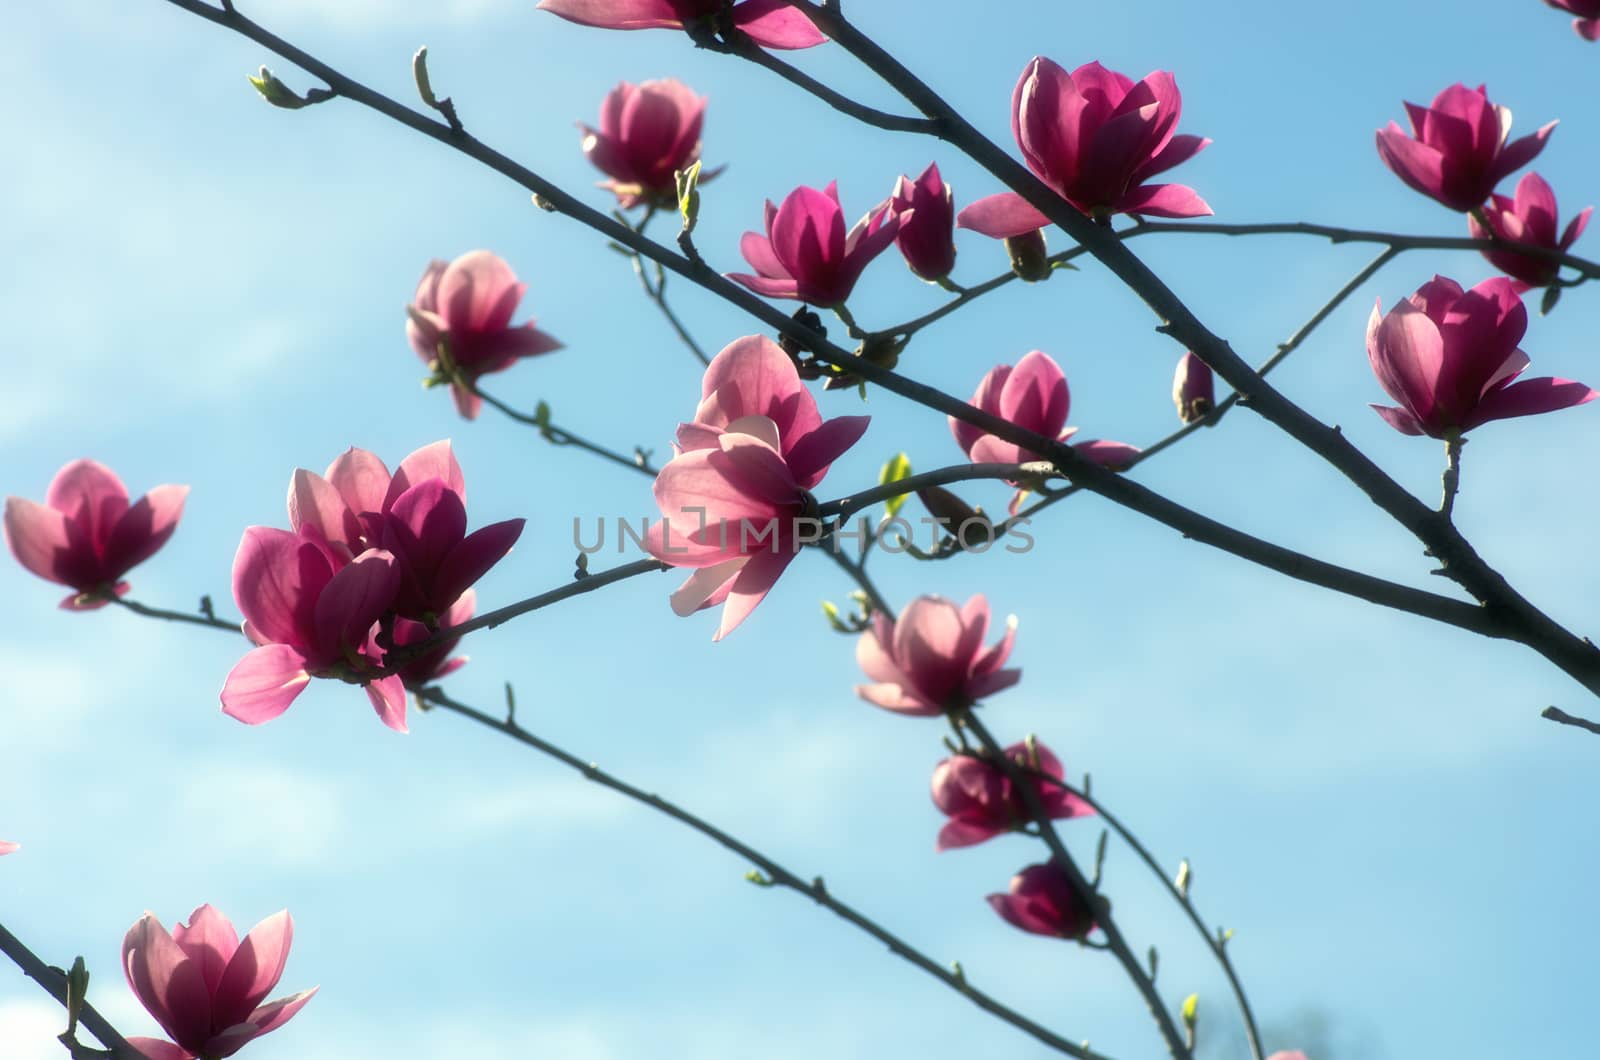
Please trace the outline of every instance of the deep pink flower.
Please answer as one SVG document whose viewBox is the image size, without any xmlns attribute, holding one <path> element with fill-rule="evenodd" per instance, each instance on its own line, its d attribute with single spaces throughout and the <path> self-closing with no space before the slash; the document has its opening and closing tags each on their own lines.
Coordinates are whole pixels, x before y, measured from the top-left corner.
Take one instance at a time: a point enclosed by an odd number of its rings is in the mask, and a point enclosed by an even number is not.
<svg viewBox="0 0 1600 1060">
<path fill-rule="evenodd" d="M 420 359 L 448 379 L 439 366 L 441 342 L 467 383 L 511 367 L 518 360 L 563 348 L 561 343 L 529 322 L 513 327 L 510 321 L 526 289 L 503 259 L 484 249 L 463 255 L 451 262 L 432 260 L 421 279 L 412 304 L 408 306 L 407 336 Z M 469 388 L 451 382 L 453 398 L 462 417 L 476 418 L 483 402 Z"/>
<path fill-rule="evenodd" d="M 803 185 L 793 190 L 778 207 L 768 200 L 765 209 L 766 236 L 747 231 L 741 239 L 741 252 L 757 274 L 731 273 L 728 277 L 763 296 L 792 299 L 830 308 L 845 302 L 866 265 L 892 243 L 908 215 L 894 215 L 888 201 L 878 204 L 846 233 L 843 211 L 834 181 L 821 191 Z"/>
<path fill-rule="evenodd" d="M 1186 351 L 1176 369 L 1172 393 L 1173 400 L 1181 421 L 1186 424 L 1202 419 L 1210 413 L 1215 406 L 1213 371 L 1191 351 Z"/>
<path fill-rule="evenodd" d="M 942 760 L 934 770 L 931 787 L 934 804 L 950 818 L 937 835 L 937 851 L 973 845 L 1023 826 L 1031 819 L 1024 798 L 1000 766 L 973 755 L 961 754 Z M 1052 820 L 1093 815 L 1094 811 L 1087 803 L 1061 786 L 1037 779 L 1032 782 L 1039 800 Z M 1036 764 L 1025 743 L 1020 742 L 1005 749 L 1006 756 L 1025 768 L 1033 768 L 1055 779 L 1065 779 L 1061 762 L 1045 745 L 1035 741 Z"/>
<path fill-rule="evenodd" d="M 1577 16 L 1573 23 L 1573 29 L 1580 37 L 1592 42 L 1600 39 L 1600 0 L 1545 0 L 1551 7 L 1569 12 Z"/>
<path fill-rule="evenodd" d="M 11 854 L 20 848 L 20 844 L 12 841 L 0 841 L 0 856 Z"/>
<path fill-rule="evenodd" d="M 1016 618 L 1008 618 L 1004 637 L 986 648 L 983 643 L 991 619 L 987 598 L 978 593 L 961 606 L 940 596 L 922 595 L 907 605 L 897 620 L 875 611 L 871 625 L 857 641 L 857 662 L 874 684 L 856 686 L 857 694 L 874 705 L 910 716 L 935 716 L 949 710 L 967 707 L 984 697 L 1014 685 L 1021 678 L 1019 669 L 1002 669 L 1012 650 L 1016 628 Z"/>
<path fill-rule="evenodd" d="M 1368 321 L 1367 347 L 1372 368 L 1384 390 L 1402 407 L 1373 406 L 1380 416 L 1402 433 L 1443 438 L 1463 433 L 1491 420 L 1536 414 L 1579 405 L 1600 395 L 1582 383 L 1548 377 L 1511 382 L 1530 365 L 1528 357 L 1517 346 L 1527 327 L 1527 311 L 1511 279 L 1496 276 L 1465 292 L 1454 280 L 1437 276 L 1384 316 L 1379 302 Z"/>
<path fill-rule="evenodd" d="M 390 552 L 370 548 L 347 563 L 309 526 L 296 533 L 257 525 L 247 529 L 233 564 L 234 601 L 244 616 L 244 633 L 256 646 L 230 671 L 220 697 L 225 713 L 248 724 L 261 724 L 282 714 L 315 675 L 362 684 L 382 722 L 398 731 L 405 732 L 405 689 L 399 676 L 375 677 L 373 673 L 381 668 L 384 650 L 378 642 L 379 620 L 390 611 L 400 589 L 401 573 Z"/>
<path fill-rule="evenodd" d="M 123 943 L 122 962 L 130 989 L 173 1041 L 136 1037 L 127 1040 L 150 1060 L 215 1060 L 233 1055 L 253 1039 L 279 1028 L 299 1011 L 318 988 L 262 1004 L 281 977 L 292 941 L 292 919 L 284 910 L 258 923 L 241 943 L 230 921 L 209 904 L 194 910 L 188 924 L 178 923 L 170 935 L 153 914 L 148 912 L 130 928 Z"/>
<path fill-rule="evenodd" d="M 440 680 L 464 666 L 470 660 L 465 656 L 450 657 L 449 653 L 456 647 L 457 643 L 448 643 L 431 649 L 401 665 L 398 671 L 407 689 L 416 690 Z M 448 630 L 465 622 L 473 616 L 476 602 L 475 590 L 469 589 L 439 618 L 438 627 L 440 631 Z M 393 638 L 396 649 L 421 642 L 434 634 L 425 624 L 410 619 L 398 618 L 393 622 Z"/>
<path fill-rule="evenodd" d="M 1530 162 L 1542 149 L 1556 122 L 1552 121 L 1529 136 L 1507 143 L 1511 122 L 1510 109 L 1490 103 L 1483 84 L 1473 91 L 1458 83 L 1442 91 L 1428 108 L 1405 103 L 1413 133 L 1408 136 L 1394 121 L 1376 133 L 1377 150 L 1385 164 L 1409 186 L 1451 208 L 1465 212 L 1485 203 L 1501 179 Z"/>
<path fill-rule="evenodd" d="M 1064 871 L 1052 862 L 1028 866 L 1012 878 L 1008 893 L 987 895 L 987 900 L 999 915 L 1014 926 L 1028 932 L 1071 939 L 1083 939 L 1095 928 L 1094 915 L 1078 895 Z"/>
<path fill-rule="evenodd" d="M 622 81 L 603 101 L 598 129 L 579 123 L 584 134 L 582 148 L 589 161 L 612 178 L 600 185 L 614 192 L 624 210 L 644 203 L 669 208 L 676 206 L 675 172 L 688 169 L 700 157 L 702 128 L 706 101 L 679 81 L 667 79 L 634 84 Z M 708 183 L 717 173 L 708 170 L 699 176 L 699 184 Z"/>
<path fill-rule="evenodd" d="M 1063 371 L 1053 359 L 1037 349 L 1026 354 L 1015 366 L 999 365 L 986 374 L 969 403 L 986 412 L 1056 441 L 1067 442 L 1079 428 L 1065 426 L 1070 408 L 1070 395 Z M 1043 456 L 950 416 L 949 421 L 954 438 L 974 463 L 1022 463 L 1043 460 Z M 1127 466 L 1135 460 L 1141 450 L 1125 443 L 1101 440 L 1070 443 L 1080 455 L 1115 471 Z M 1026 491 L 1015 496 L 1011 506 L 1013 515 Z"/>
<path fill-rule="evenodd" d="M 1027 166 L 1038 178 L 1083 213 L 1099 217 L 1120 213 L 1179 218 L 1209 215 L 1213 211 L 1193 189 L 1179 184 L 1145 184 L 1147 180 L 1193 157 L 1212 141 L 1192 135 L 1174 135 L 1181 112 L 1181 97 L 1171 73 L 1156 70 L 1137 83 L 1093 61 L 1069 73 L 1050 59 L 1033 58 L 1022 74 L 1012 96 L 1012 130 Z M 976 201 L 960 212 L 956 225 L 996 238 L 1013 237 L 1051 224 L 1046 217 L 1015 192 L 1005 192 Z"/>
<path fill-rule="evenodd" d="M 1487 230 L 1473 214 L 1468 217 L 1470 234 L 1475 238 L 1487 238 L 1492 230 L 1494 235 L 1502 239 L 1562 251 L 1567 251 L 1585 229 L 1594 207 L 1586 207 L 1574 217 L 1557 239 L 1557 206 L 1553 190 L 1537 173 L 1529 171 L 1517 184 L 1514 199 L 1495 193 L 1482 210 L 1490 225 Z M 1559 263 L 1503 250 L 1484 250 L 1484 255 L 1495 267 L 1528 287 L 1540 287 L 1553 283 L 1559 272 Z"/>
<path fill-rule="evenodd" d="M 131 507 L 127 489 L 112 470 L 94 461 L 81 459 L 64 466 L 51 481 L 44 505 L 15 496 L 6 498 L 3 525 L 5 541 L 19 563 L 37 576 L 75 589 L 59 604 L 64 609 L 87 610 L 103 606 L 112 595 L 120 596 L 129 592 L 129 585 L 120 579 L 125 573 L 152 556 L 168 541 L 178 524 L 189 486 L 158 485 Z"/>
<path fill-rule="evenodd" d="M 649 528 L 646 543 L 651 554 L 670 565 L 696 569 L 670 599 L 679 616 L 726 603 L 715 640 L 732 631 L 761 602 L 805 542 L 820 531 L 811 490 L 822 480 L 830 464 L 858 440 L 868 424 L 868 417 L 842 417 L 823 422 L 813 397 L 803 386 L 793 363 L 773 341 L 755 335 L 732 342 L 708 365 L 694 422 L 679 426 L 676 455 L 657 476 L 653 492 L 665 519 Z"/>
<path fill-rule="evenodd" d="M 299 534 L 308 525 L 329 543 L 335 553 L 345 560 L 367 549 L 380 548 L 393 554 L 402 583 L 392 606 L 399 614 L 431 625 L 475 582 L 508 553 L 520 534 L 526 520 L 514 519 L 492 524 L 467 535 L 464 479 L 447 440 L 430 444 L 410 454 L 391 477 L 381 461 L 368 451 L 352 448 L 333 462 L 324 477 L 298 468 L 289 485 L 290 528 Z"/>
<path fill-rule="evenodd" d="M 541 0 L 538 6 L 569 21 L 593 27 L 624 30 L 659 28 L 684 28 L 685 24 L 708 19 L 723 8 L 724 0 Z M 776 49 L 796 49 L 812 47 L 827 40 L 802 13 L 780 0 L 743 0 L 732 6 L 733 23 L 757 44 Z"/>
<path fill-rule="evenodd" d="M 938 281 L 947 276 L 954 267 L 956 252 L 953 240 L 954 217 L 952 189 L 942 179 L 936 164 L 931 164 L 914 182 L 903 176 L 898 178 L 891 200 L 891 211 L 900 222 L 896 243 L 911 270 L 923 280 Z"/>
</svg>

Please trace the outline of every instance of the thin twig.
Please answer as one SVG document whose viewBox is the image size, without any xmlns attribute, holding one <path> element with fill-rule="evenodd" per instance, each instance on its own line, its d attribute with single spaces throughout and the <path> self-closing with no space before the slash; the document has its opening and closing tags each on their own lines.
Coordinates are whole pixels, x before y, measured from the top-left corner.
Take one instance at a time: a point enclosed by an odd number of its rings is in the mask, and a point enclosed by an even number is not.
<svg viewBox="0 0 1600 1060">
<path fill-rule="evenodd" d="M 67 974 L 48 965 L 0 923 L 0 950 L 52 997 L 64 1006 L 68 1004 Z M 85 999 L 78 1010 L 78 1022 L 92 1033 L 106 1049 L 92 1050 L 63 1041 L 75 1059 L 79 1057 L 108 1057 L 114 1060 L 144 1060 L 143 1054 L 134 1049 L 117 1029 Z"/>
<path fill-rule="evenodd" d="M 929 119 L 892 114 L 855 101 L 813 78 L 745 38 L 737 43 L 697 41 L 704 47 L 743 58 L 776 74 L 839 111 L 868 125 L 890 131 L 939 135 L 939 124 Z"/>
<path fill-rule="evenodd" d="M 836 516 L 842 524 L 856 513 L 880 501 L 911 494 L 925 487 L 980 479 L 1016 480 L 1028 475 L 1048 477 L 1056 474 L 1054 467 L 1047 462 L 1025 463 L 973 463 L 953 466 L 912 475 L 896 481 L 877 486 L 819 506 L 819 515 L 824 518 Z"/>
<path fill-rule="evenodd" d="M 635 273 L 646 295 L 658 309 L 681 342 L 703 367 L 709 365 L 710 358 L 701 345 L 688 330 L 667 301 L 665 296 L 666 274 L 659 261 L 654 263 L 656 275 L 654 285 L 650 281 L 644 266 L 644 258 L 636 249 L 629 252 Z M 647 226 L 656 213 L 655 206 L 650 206 L 633 230 L 642 237 Z"/>
<path fill-rule="evenodd" d="M 885 945 L 892 952 L 960 993 L 975 1005 L 1057 1051 L 1082 1060 L 1106 1060 L 1101 1055 L 1057 1035 L 974 987 L 967 977 L 944 967 L 865 915 L 836 897 L 817 877 L 809 881 L 702 818 L 657 795 L 630 784 L 526 730 L 512 720 L 496 718 L 452 698 L 436 687 L 428 687 L 417 693 L 423 701 L 455 713 L 505 735 L 552 758 L 582 774 L 586 778 L 690 827 L 757 867 L 764 876 L 751 878 L 760 883 L 785 887 L 811 899 Z"/>
<path fill-rule="evenodd" d="M 1583 729 L 1600 735 L 1600 724 L 1592 721 L 1569 714 L 1552 705 L 1547 707 L 1542 711 L 1540 716 L 1558 723 Z"/>
<path fill-rule="evenodd" d="M 538 428 L 543 438 L 554 445 L 576 447 L 616 464 L 652 477 L 659 471 L 651 463 L 643 450 L 636 448 L 634 456 L 630 457 L 588 440 L 549 421 L 548 416 L 542 418 L 537 414 L 529 414 L 516 409 L 480 389 L 475 381 L 466 381 L 466 385 L 471 392 L 511 419 Z"/>
<path fill-rule="evenodd" d="M 230 622 L 217 618 L 214 613 L 195 614 L 151 607 L 125 598 L 112 596 L 107 601 L 145 617 L 181 622 L 237 633 L 242 630 L 239 622 Z"/>
</svg>

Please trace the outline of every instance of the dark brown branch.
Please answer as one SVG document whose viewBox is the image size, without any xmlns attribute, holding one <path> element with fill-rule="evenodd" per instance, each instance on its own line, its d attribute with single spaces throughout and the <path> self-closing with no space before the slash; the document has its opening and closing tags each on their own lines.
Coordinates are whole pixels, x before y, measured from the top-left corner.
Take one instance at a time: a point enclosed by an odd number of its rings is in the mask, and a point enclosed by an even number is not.
<svg viewBox="0 0 1600 1060">
<path fill-rule="evenodd" d="M 1600 735 L 1600 723 L 1593 722 L 1567 713 L 1552 705 L 1547 707 L 1541 713 L 1541 717 L 1566 725 L 1577 727 Z"/>
<path fill-rule="evenodd" d="M 62 1006 L 68 1005 L 67 975 L 59 969 L 49 966 L 0 923 L 0 950 Z M 114 1060 L 144 1060 L 143 1055 L 132 1047 L 118 1030 L 85 999 L 78 1010 L 78 1022 L 90 1031 L 106 1049 L 90 1050 L 63 1040 L 74 1057 L 108 1057 Z"/>
<path fill-rule="evenodd" d="M 421 701 L 453 712 L 538 751 L 581 773 L 585 778 L 682 823 L 756 866 L 763 875 L 751 879 L 762 884 L 783 886 L 809 898 L 885 945 L 890 951 L 958 992 L 978 1007 L 1059 1052 L 1083 1060 L 1101 1060 L 1105 1058 L 1046 1029 L 973 986 L 962 973 L 944 967 L 830 892 L 819 877 L 809 881 L 704 819 L 655 794 L 640 789 L 524 729 L 513 720 L 497 718 L 451 698 L 434 686 L 417 693 Z"/>
</svg>

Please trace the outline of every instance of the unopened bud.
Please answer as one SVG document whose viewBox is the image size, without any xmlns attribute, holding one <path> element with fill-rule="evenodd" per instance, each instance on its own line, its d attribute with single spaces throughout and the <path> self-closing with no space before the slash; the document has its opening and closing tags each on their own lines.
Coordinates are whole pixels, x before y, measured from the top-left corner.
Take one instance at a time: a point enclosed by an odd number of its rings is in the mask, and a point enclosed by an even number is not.
<svg viewBox="0 0 1600 1060">
<path fill-rule="evenodd" d="M 1186 424 L 1193 423 L 1208 416 L 1215 407 L 1213 371 L 1192 352 L 1186 352 L 1178 363 L 1173 385 L 1172 396 L 1180 419 Z"/>
<path fill-rule="evenodd" d="M 1048 258 L 1043 229 L 1036 229 L 1029 232 L 1004 239 L 1004 245 L 1010 260 L 1013 272 L 1026 282 L 1039 282 L 1049 279 L 1052 270 Z"/>
</svg>

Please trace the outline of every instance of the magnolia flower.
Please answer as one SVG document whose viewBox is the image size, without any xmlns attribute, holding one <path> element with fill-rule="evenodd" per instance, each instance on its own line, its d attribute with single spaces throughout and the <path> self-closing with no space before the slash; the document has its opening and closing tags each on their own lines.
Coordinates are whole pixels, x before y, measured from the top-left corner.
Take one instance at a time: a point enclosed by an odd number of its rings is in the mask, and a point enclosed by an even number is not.
<svg viewBox="0 0 1600 1060">
<path fill-rule="evenodd" d="M 1055 441 L 1066 443 L 1079 429 L 1066 426 L 1070 405 L 1070 394 L 1063 371 L 1053 359 L 1037 349 L 1026 354 L 1015 366 L 999 365 L 986 374 L 969 403 L 983 411 Z M 974 463 L 1025 463 L 1046 459 L 1042 454 L 1002 439 L 955 417 L 948 418 L 954 439 Z M 1116 441 L 1092 440 L 1070 444 L 1081 456 L 1115 471 L 1130 465 L 1140 453 L 1139 448 Z M 1028 492 L 1022 489 L 1014 497 L 1010 507 L 1013 515 Z"/>
<path fill-rule="evenodd" d="M 153 914 L 148 912 L 129 929 L 122 947 L 123 968 L 132 992 L 172 1040 L 132 1037 L 127 1041 L 151 1060 L 214 1060 L 231 1056 L 253 1039 L 279 1028 L 303 1007 L 318 988 L 262 1004 L 282 975 L 292 940 L 292 920 L 285 910 L 258 923 L 241 943 L 230 921 L 209 904 L 194 910 L 188 924 L 178 923 L 170 935 Z"/>
<path fill-rule="evenodd" d="M 338 678 L 362 685 L 381 720 L 396 731 L 405 732 L 406 691 L 399 675 L 378 676 L 384 652 L 378 642 L 379 620 L 390 611 L 401 586 L 401 574 L 391 553 L 371 548 L 345 564 L 310 527 L 298 533 L 254 525 L 246 530 L 233 566 L 233 596 L 244 618 L 243 631 L 255 646 L 229 673 L 221 694 L 224 713 L 248 724 L 261 724 L 282 714 L 315 676 Z"/>
<path fill-rule="evenodd" d="M 539 7 L 572 22 L 593 27 L 626 30 L 661 28 L 685 29 L 689 24 L 706 22 L 722 10 L 726 0 L 540 0 Z M 775 49 L 801 49 L 824 43 L 826 39 L 801 12 L 781 0 L 742 0 L 731 5 L 732 24 L 758 44 Z"/>
<path fill-rule="evenodd" d="M 1582 38 L 1592 42 L 1600 39 L 1600 0 L 1545 0 L 1551 7 L 1569 12 L 1577 16 L 1573 23 L 1573 29 Z"/>
<path fill-rule="evenodd" d="M 1461 434 L 1491 420 L 1536 414 L 1583 404 L 1600 395 L 1582 383 L 1549 377 L 1512 382 L 1529 366 L 1528 356 L 1516 347 L 1527 327 L 1527 312 L 1511 279 L 1494 277 L 1465 292 L 1454 280 L 1437 276 L 1384 316 L 1378 303 L 1369 320 L 1367 346 L 1371 366 L 1381 386 L 1401 407 L 1372 406 L 1385 421 L 1403 433 L 1444 439 Z"/>
<path fill-rule="evenodd" d="M 59 603 L 64 609 L 87 610 L 101 607 L 113 596 L 125 595 L 130 588 L 121 576 L 156 553 L 175 532 L 189 487 L 180 485 L 159 485 L 130 507 L 128 491 L 114 472 L 93 460 L 81 459 L 64 466 L 51 481 L 44 505 L 15 496 L 6 498 L 3 525 L 5 541 L 18 562 L 35 575 L 75 590 Z"/>
<path fill-rule="evenodd" d="M 1173 385 L 1172 396 L 1180 419 L 1185 425 L 1203 419 L 1215 408 L 1213 371 L 1191 351 L 1186 351 L 1177 366 Z"/>
<path fill-rule="evenodd" d="M 465 656 L 450 657 L 449 653 L 457 646 L 454 641 L 430 649 L 400 665 L 397 670 L 406 688 L 416 690 L 440 680 L 464 666 L 470 660 Z M 468 588 L 439 619 L 438 626 L 441 632 L 451 629 L 467 621 L 473 616 L 476 603 L 475 591 Z M 397 618 L 393 625 L 393 639 L 396 649 L 422 642 L 434 633 L 423 623 L 404 618 Z"/>
<path fill-rule="evenodd" d="M 967 753 L 942 760 L 934 770 L 931 787 L 934 804 L 950 818 L 937 835 L 937 851 L 973 845 L 1023 826 L 1031 819 L 1025 800 L 1000 765 Z M 1060 819 L 1092 815 L 1094 811 L 1087 803 L 1060 785 L 1040 779 L 1031 780 L 1036 796 L 1051 819 Z M 1035 742 L 1032 749 L 1021 741 L 1005 749 L 1005 755 L 1020 766 L 1062 781 L 1064 772 L 1061 762 L 1043 743 Z"/>
<path fill-rule="evenodd" d="M 1137 83 L 1093 61 L 1069 73 L 1049 59 L 1038 57 L 1025 68 L 1012 96 L 1012 131 L 1029 170 L 1082 213 L 1100 217 L 1123 213 L 1179 218 L 1209 215 L 1212 210 L 1192 188 L 1176 184 L 1146 184 L 1149 179 L 1191 158 L 1212 141 L 1202 137 L 1174 134 L 1183 106 L 1172 73 L 1156 70 Z M 960 212 L 956 224 L 995 238 L 1015 237 L 1051 224 L 1045 216 L 1015 192 L 1005 192 L 976 201 Z"/>
<path fill-rule="evenodd" d="M 1530 135 L 1508 143 L 1512 112 L 1489 101 L 1483 84 L 1473 91 L 1458 83 L 1442 91 L 1428 108 L 1405 103 L 1413 132 L 1409 137 L 1394 121 L 1376 133 L 1377 150 L 1385 164 L 1410 187 L 1455 210 L 1469 211 L 1485 203 L 1501 179 L 1530 162 L 1541 151 L 1556 122 L 1550 122 Z"/>
<path fill-rule="evenodd" d="M 877 205 L 847 232 L 835 181 L 821 191 L 803 185 L 790 193 L 779 207 L 767 201 L 765 218 L 766 236 L 746 231 L 739 249 L 757 274 L 733 273 L 727 276 L 766 297 L 793 299 L 829 309 L 845 302 L 866 265 L 893 242 L 901 225 L 910 219 L 910 214 L 892 214 L 888 201 Z"/>
<path fill-rule="evenodd" d="M 0 856 L 11 854 L 20 848 L 20 844 L 12 841 L 6 841 L 0 840 Z"/>
<path fill-rule="evenodd" d="M 987 900 L 999 915 L 1014 926 L 1032 933 L 1082 940 L 1095 928 L 1094 913 L 1079 896 L 1065 872 L 1054 863 L 1029 865 L 1011 879 L 1009 893 L 988 895 Z"/>
<path fill-rule="evenodd" d="M 891 200 L 891 212 L 899 221 L 896 243 L 911 270 L 922 279 L 932 282 L 945 278 L 954 268 L 956 252 L 953 240 L 954 216 L 952 190 L 942 179 L 936 164 L 931 164 L 914 182 L 902 175 L 897 181 Z"/>
<path fill-rule="evenodd" d="M 451 262 L 432 260 L 420 281 L 412 304 L 408 306 L 407 334 L 414 350 L 440 381 L 449 382 L 458 412 L 469 420 L 477 417 L 482 401 L 471 389 L 478 377 L 508 369 L 520 359 L 559 350 L 563 344 L 536 328 L 532 319 L 515 327 L 509 322 L 526 290 L 504 260 L 484 249 L 463 255 Z"/>
<path fill-rule="evenodd" d="M 1557 207 L 1553 189 L 1535 172 L 1529 172 L 1517 184 L 1514 199 L 1495 193 L 1481 210 L 1488 223 L 1487 229 L 1475 215 L 1469 215 L 1469 231 L 1474 238 L 1483 239 L 1492 235 L 1507 241 L 1527 244 L 1565 252 L 1585 230 L 1594 207 L 1586 207 L 1572 218 L 1564 231 L 1557 235 Z M 1544 287 L 1556 280 L 1559 270 L 1559 263 L 1505 250 L 1484 250 L 1483 254 L 1494 266 L 1526 287 Z"/>
<path fill-rule="evenodd" d="M 973 705 L 977 700 L 1014 685 L 1020 678 L 1019 669 L 1002 669 L 1012 650 L 1017 623 L 1014 617 L 1008 618 L 1003 638 L 986 648 L 983 643 L 991 619 L 987 598 L 978 593 L 963 606 L 939 596 L 923 595 L 910 602 L 896 620 L 875 611 L 871 625 L 857 642 L 857 663 L 874 684 L 855 686 L 858 696 L 877 706 L 909 716 L 934 716 Z"/>
<path fill-rule="evenodd" d="M 695 571 L 671 597 L 672 609 L 680 616 L 725 603 L 715 640 L 720 639 L 739 625 L 764 598 L 804 544 L 816 540 L 821 531 L 810 490 L 822 480 L 830 464 L 858 440 L 867 425 L 868 417 L 843 417 L 823 422 L 792 361 L 769 339 L 754 336 L 737 340 L 719 353 L 707 368 L 695 421 L 679 426 L 677 454 L 658 474 L 653 491 L 664 518 L 649 528 L 645 546 L 658 560 Z"/>
<path fill-rule="evenodd" d="M 623 82 L 605 96 L 598 129 L 579 123 L 583 133 L 582 149 L 587 159 L 611 178 L 599 185 L 616 193 L 620 207 L 628 209 L 641 204 L 669 207 L 676 205 L 675 172 L 688 169 L 700 157 L 702 128 L 706 101 L 679 81 L 668 79 L 634 84 Z M 698 181 L 704 185 L 716 175 L 716 171 L 703 172 Z"/>
</svg>

